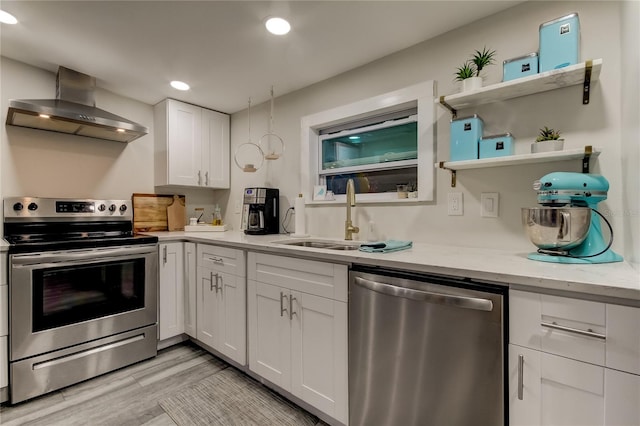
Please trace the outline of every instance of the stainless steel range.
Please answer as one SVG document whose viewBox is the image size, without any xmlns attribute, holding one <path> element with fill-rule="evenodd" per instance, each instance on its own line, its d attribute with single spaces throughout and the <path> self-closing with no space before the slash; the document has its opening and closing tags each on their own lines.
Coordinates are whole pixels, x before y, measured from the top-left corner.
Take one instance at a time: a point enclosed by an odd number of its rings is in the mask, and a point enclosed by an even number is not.
<svg viewBox="0 0 640 426">
<path fill-rule="evenodd" d="M 157 317 L 157 237 L 133 236 L 131 202 L 119 200 L 85 200 L 30 198 L 6 198 L 4 202 L 4 235 L 11 245 L 9 251 L 9 301 L 10 323 L 9 346 L 11 403 L 16 403 L 156 355 Z"/>
</svg>

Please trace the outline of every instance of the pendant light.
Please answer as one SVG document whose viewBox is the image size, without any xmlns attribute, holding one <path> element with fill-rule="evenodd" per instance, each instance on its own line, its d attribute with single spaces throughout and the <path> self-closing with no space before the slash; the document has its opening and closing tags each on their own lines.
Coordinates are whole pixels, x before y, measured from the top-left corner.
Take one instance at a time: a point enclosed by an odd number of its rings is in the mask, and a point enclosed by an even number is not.
<svg viewBox="0 0 640 426">
<path fill-rule="evenodd" d="M 271 86 L 271 92 L 270 115 L 268 132 L 261 137 L 258 143 L 265 155 L 265 160 L 277 160 L 284 152 L 284 142 L 280 136 L 273 132 L 274 100 L 274 93 L 273 86 Z"/>
<path fill-rule="evenodd" d="M 248 103 L 248 142 L 239 145 L 236 150 L 234 156 L 235 165 L 244 172 L 248 172 L 250 173 L 255 172 L 261 168 L 264 162 L 265 156 L 263 151 L 260 146 L 251 142 L 251 98 L 249 98 Z"/>
</svg>

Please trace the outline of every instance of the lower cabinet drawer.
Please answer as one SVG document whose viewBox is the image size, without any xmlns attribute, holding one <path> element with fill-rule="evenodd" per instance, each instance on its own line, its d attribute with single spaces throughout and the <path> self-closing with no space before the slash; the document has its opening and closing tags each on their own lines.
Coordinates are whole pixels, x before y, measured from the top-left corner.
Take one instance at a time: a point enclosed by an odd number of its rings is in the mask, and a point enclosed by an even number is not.
<svg viewBox="0 0 640 426">
<path fill-rule="evenodd" d="M 348 276 L 348 266 L 344 265 L 259 253 L 249 252 L 248 257 L 248 279 L 260 282 L 289 288 L 293 290 L 341 301 L 347 302 Z"/>
<path fill-rule="evenodd" d="M 197 244 L 197 266 L 212 269 L 217 271 L 231 274 L 242 277 L 246 276 L 245 257 L 245 252 L 242 250 L 204 244 Z"/>
<path fill-rule="evenodd" d="M 510 291 L 510 343 L 599 365 L 605 365 L 606 341 L 606 304 L 602 303 L 519 291 Z"/>
</svg>

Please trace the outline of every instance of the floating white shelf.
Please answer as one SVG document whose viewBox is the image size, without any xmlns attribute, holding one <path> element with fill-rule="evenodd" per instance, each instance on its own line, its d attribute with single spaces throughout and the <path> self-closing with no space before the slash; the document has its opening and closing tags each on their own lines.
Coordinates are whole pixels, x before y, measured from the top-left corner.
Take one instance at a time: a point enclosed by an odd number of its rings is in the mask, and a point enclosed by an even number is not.
<svg viewBox="0 0 640 426">
<path fill-rule="evenodd" d="M 585 88 L 583 92 L 583 104 L 589 103 L 590 84 L 598 80 L 602 64 L 602 59 L 596 59 L 554 70 L 548 71 L 534 75 L 492 85 L 461 93 L 443 96 L 434 101 L 448 109 L 455 114 L 456 110 L 510 99 L 537 93 L 544 92 L 574 85 L 583 84 Z"/>
<path fill-rule="evenodd" d="M 583 170 L 585 167 L 584 160 L 588 161 L 591 156 L 596 157 L 601 153 L 601 148 L 594 148 L 587 146 L 582 149 L 577 149 L 529 154 L 521 154 L 494 158 L 436 163 L 434 167 L 450 170 L 452 173 L 452 181 L 451 186 L 455 188 L 455 172 L 460 170 L 519 165 L 527 164 L 542 163 L 571 160 L 583 160 Z M 586 166 L 588 170 L 588 164 Z"/>
<path fill-rule="evenodd" d="M 502 157 L 473 160 L 435 163 L 435 167 L 455 170 L 474 169 L 492 167 L 517 165 L 559 161 L 581 159 L 588 155 L 598 156 L 601 152 L 601 148 L 592 148 L 589 155 L 585 149 L 576 149 L 530 154 L 521 154 Z"/>
</svg>

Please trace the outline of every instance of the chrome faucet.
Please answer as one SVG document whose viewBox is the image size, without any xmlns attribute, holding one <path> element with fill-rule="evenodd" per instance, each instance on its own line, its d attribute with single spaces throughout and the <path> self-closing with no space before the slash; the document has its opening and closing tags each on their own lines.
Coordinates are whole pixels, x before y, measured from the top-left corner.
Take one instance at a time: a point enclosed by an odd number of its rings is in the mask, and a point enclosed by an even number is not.
<svg viewBox="0 0 640 426">
<path fill-rule="evenodd" d="M 359 227 L 353 225 L 351 217 L 351 207 L 355 207 L 356 203 L 355 189 L 353 179 L 348 179 L 346 187 L 346 208 L 345 235 L 345 240 L 353 240 L 352 235 L 359 232 Z"/>
</svg>

